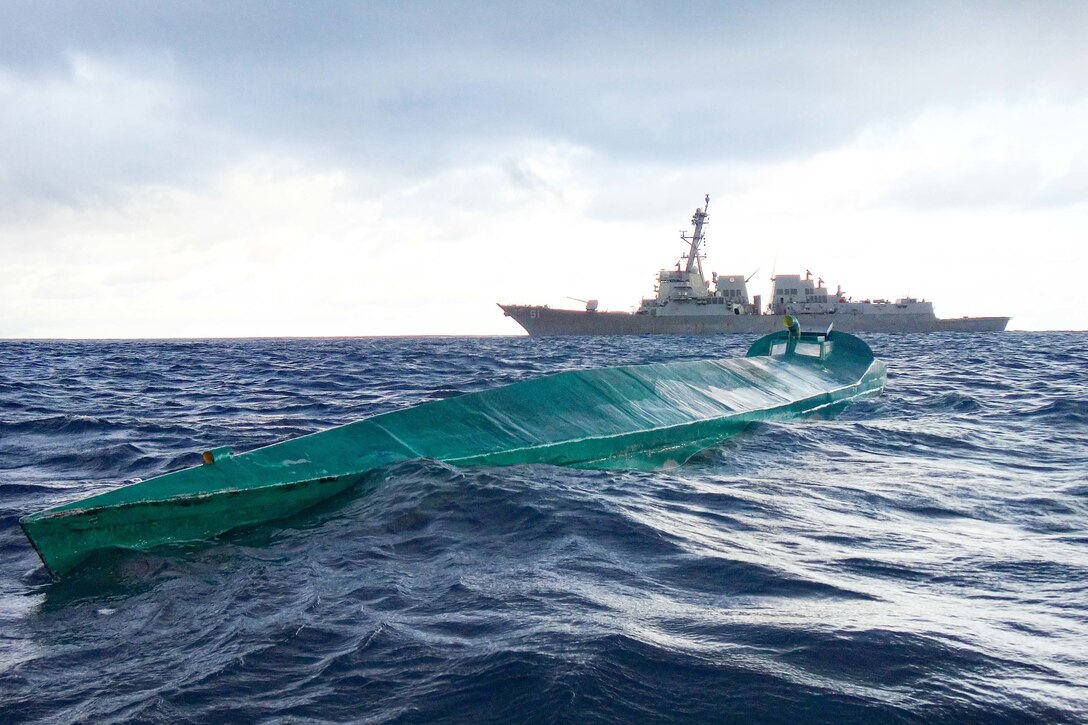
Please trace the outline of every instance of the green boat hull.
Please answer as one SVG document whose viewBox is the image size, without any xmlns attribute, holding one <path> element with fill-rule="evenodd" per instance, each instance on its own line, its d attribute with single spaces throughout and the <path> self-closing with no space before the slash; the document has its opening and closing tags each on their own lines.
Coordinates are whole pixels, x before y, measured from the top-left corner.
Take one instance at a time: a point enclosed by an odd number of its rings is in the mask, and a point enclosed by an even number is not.
<svg viewBox="0 0 1088 725">
<path fill-rule="evenodd" d="M 759 421 L 799 416 L 883 390 L 886 369 L 861 339 L 839 332 L 802 339 L 799 345 L 784 331 L 760 338 L 743 358 L 619 367 L 560 373 L 477 393 L 421 404 L 234 456 L 225 449 L 205 453 L 205 465 L 173 472 L 28 516 L 20 523 L 48 569 L 57 576 L 70 572 L 95 551 L 112 548 L 143 550 L 164 544 L 205 540 L 234 529 L 289 517 L 354 486 L 370 470 L 399 461 L 428 458 L 460 465 L 555 464 L 590 468 L 644 468 L 679 462 Z"/>
</svg>

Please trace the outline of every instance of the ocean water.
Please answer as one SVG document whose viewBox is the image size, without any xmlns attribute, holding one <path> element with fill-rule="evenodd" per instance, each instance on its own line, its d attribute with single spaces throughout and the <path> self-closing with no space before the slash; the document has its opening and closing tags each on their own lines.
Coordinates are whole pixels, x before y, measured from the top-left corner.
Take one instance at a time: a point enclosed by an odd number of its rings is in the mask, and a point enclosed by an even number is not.
<svg viewBox="0 0 1088 725">
<path fill-rule="evenodd" d="M 456 468 L 428 460 L 379 469 L 358 489 L 292 519 L 227 535 L 214 543 L 98 557 L 71 578 L 52 583 L 16 523 L 23 514 L 199 461 L 198 451 L 223 444 L 244 450 L 397 408 L 566 369 L 744 354 L 743 337 L 558 339 L 500 338 L 52 342 L 0 341 L 0 722 L 957 722 L 1085 722 L 1088 716 L 1088 333 L 1009 333 L 978 335 L 865 336 L 890 371 L 886 393 L 828 418 L 756 425 L 676 468 L 648 472 L 576 470 L 546 466 Z"/>
</svg>

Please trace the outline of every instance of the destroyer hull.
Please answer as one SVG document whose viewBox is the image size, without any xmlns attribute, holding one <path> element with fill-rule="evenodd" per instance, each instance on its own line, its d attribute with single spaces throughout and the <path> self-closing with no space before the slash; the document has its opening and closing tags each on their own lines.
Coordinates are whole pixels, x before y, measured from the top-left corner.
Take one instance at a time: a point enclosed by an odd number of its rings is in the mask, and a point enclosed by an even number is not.
<svg viewBox="0 0 1088 725">
<path fill-rule="evenodd" d="M 723 314 L 662 315 L 555 309 L 542 306 L 518 305 L 500 305 L 506 315 L 512 318 L 532 336 L 580 336 L 660 334 L 673 335 L 767 334 L 781 328 L 781 317 L 775 315 Z M 873 333 L 989 332 L 1005 330 L 1010 317 L 972 317 L 942 319 L 929 315 L 884 313 L 830 314 L 794 313 L 805 329 L 824 329 L 833 324 L 834 329 L 852 333 Z"/>
</svg>

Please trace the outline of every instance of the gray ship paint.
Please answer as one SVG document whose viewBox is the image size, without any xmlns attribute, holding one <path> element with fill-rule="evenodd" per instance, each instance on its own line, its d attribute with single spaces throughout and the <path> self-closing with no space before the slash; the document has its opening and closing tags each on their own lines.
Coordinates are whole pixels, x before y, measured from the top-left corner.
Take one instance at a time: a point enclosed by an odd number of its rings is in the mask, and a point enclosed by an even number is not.
<svg viewBox="0 0 1088 725">
<path fill-rule="evenodd" d="M 1004 331 L 1010 317 L 968 317 L 949 319 L 936 318 L 931 301 L 908 298 L 853 301 L 840 288 L 830 294 L 820 278 L 813 282 L 811 273 L 775 276 L 771 300 L 764 311 L 759 295 L 750 302 L 744 274 L 714 275 L 709 285 L 703 274 L 701 247 L 708 218 L 709 195 L 703 208 L 697 208 L 692 218 L 693 234 L 680 234 L 690 248 L 673 269 L 658 271 L 655 297 L 643 299 L 636 313 L 598 311 L 595 299 L 583 310 L 554 309 L 538 305 L 500 304 L 506 316 L 513 318 L 532 336 L 576 335 L 705 334 L 764 334 L 781 328 L 782 315 L 794 315 L 805 328 L 834 328 L 847 332 L 886 332 L 891 333 Z"/>
</svg>

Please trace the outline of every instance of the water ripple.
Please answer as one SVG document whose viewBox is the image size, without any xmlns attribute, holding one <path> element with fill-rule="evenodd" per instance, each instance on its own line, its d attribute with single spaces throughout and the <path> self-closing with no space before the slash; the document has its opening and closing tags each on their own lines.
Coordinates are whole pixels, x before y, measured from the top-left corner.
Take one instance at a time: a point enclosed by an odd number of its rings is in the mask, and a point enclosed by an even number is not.
<svg viewBox="0 0 1088 725">
<path fill-rule="evenodd" d="M 244 450 L 391 410 L 565 369 L 742 354 L 748 341 L 739 337 L 562 339 L 494 338 L 58 342 L 0 341 L 0 646 L 0 721 L 361 721 L 366 722 L 869 721 L 1084 722 L 1088 708 L 1088 335 L 1007 333 L 1003 335 L 868 336 L 890 373 L 885 396 L 848 407 L 834 417 L 757 425 L 675 469 L 649 472 L 585 471 L 539 466 L 457 468 L 428 460 L 374 470 L 355 490 L 287 521 L 230 533 L 211 543 L 97 556 L 69 580 L 51 583 L 16 525 L 21 515 L 130 481 L 198 463 L 198 450 L 221 444 Z"/>
</svg>

